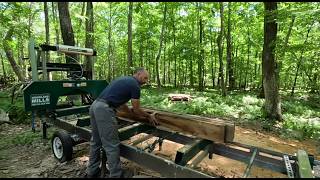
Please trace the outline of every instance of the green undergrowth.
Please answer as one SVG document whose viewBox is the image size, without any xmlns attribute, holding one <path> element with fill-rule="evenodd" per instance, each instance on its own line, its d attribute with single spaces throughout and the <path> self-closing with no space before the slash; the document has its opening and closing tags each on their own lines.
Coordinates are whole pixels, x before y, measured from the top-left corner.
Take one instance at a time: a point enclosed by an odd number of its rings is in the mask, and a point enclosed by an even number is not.
<svg viewBox="0 0 320 180">
<path fill-rule="evenodd" d="M 5 135 L 1 138 L 0 145 L 0 150 L 7 149 L 8 147 L 15 146 L 19 146 L 19 145 L 23 146 L 27 145 L 31 146 L 32 144 L 36 144 L 40 142 L 45 142 L 48 144 L 50 139 L 52 138 L 53 134 L 56 129 L 54 128 L 48 128 L 47 135 L 47 139 L 43 139 L 42 136 L 42 130 L 41 132 L 39 127 L 34 133 L 31 129 L 31 125 L 30 128 L 24 130 L 20 132 L 22 133 L 14 133 L 11 135 Z"/>
<path fill-rule="evenodd" d="M 237 125 L 245 124 L 258 125 L 265 130 L 277 132 L 282 136 L 289 138 L 293 138 L 302 140 L 307 138 L 316 139 L 320 139 L 320 108 L 317 107 L 317 103 L 319 106 L 320 97 L 310 96 L 307 94 L 299 95 L 300 98 L 291 97 L 281 92 L 281 104 L 283 120 L 282 122 L 277 122 L 266 119 L 263 111 L 264 99 L 257 98 L 257 92 L 236 92 L 238 91 L 229 92 L 226 97 L 222 97 L 218 90 L 205 90 L 203 93 L 189 88 L 178 89 L 168 88 L 150 88 L 152 87 L 142 89 L 141 103 L 143 107 L 145 107 L 183 114 L 190 114 L 211 117 L 217 117 L 234 121 Z M 177 94 L 186 94 L 191 95 L 192 99 L 191 101 L 170 101 L 168 98 L 170 93 Z"/>
<path fill-rule="evenodd" d="M 1 91 L 0 94 L 0 109 L 1 109 L 8 114 L 9 117 L 11 122 L 12 122 L 15 124 L 26 124 L 30 123 L 31 119 L 31 113 L 29 112 L 25 112 L 24 107 L 23 100 L 22 96 L 18 96 L 13 98 L 13 100 L 12 100 L 10 91 Z"/>
</svg>

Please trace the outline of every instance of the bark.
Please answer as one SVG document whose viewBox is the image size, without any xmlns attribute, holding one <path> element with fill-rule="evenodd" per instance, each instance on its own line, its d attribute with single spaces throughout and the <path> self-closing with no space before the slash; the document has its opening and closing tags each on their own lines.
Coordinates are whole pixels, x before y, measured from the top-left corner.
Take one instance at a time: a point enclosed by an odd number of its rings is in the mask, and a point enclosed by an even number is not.
<svg viewBox="0 0 320 180">
<path fill-rule="evenodd" d="M 276 13 L 277 7 L 277 2 L 264 2 L 265 9 L 264 22 L 264 38 L 263 55 L 262 59 L 263 79 L 263 83 L 265 98 L 265 109 L 267 118 L 271 119 L 282 120 L 281 110 L 281 106 L 279 92 L 278 74 L 277 63 L 275 60 L 275 51 L 277 31 Z"/>
</svg>

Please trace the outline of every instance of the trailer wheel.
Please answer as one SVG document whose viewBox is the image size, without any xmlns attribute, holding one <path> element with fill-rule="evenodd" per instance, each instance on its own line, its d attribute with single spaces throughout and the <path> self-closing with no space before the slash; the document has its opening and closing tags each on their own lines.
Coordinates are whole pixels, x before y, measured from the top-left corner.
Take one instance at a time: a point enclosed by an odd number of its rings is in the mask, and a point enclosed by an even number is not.
<svg viewBox="0 0 320 180">
<path fill-rule="evenodd" d="M 63 131 L 56 131 L 53 135 L 51 142 L 51 145 L 53 153 L 55 157 L 55 158 L 59 160 L 59 162 L 63 162 L 68 161 L 72 159 L 73 147 L 72 139 L 70 135 L 67 133 Z"/>
</svg>

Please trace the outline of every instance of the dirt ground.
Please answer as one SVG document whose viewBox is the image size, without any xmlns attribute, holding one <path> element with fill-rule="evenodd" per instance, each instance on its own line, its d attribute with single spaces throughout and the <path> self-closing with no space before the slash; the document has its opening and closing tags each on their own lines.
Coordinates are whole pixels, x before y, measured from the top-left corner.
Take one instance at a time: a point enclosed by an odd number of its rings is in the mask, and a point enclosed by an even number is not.
<svg viewBox="0 0 320 180">
<path fill-rule="evenodd" d="M 40 139 L 34 142 L 30 145 L 18 145 L 0 149 L 0 178 L 27 177 L 59 177 L 64 178 L 79 177 L 83 177 L 85 173 L 86 165 L 88 161 L 88 156 L 89 146 L 87 142 L 74 147 L 74 157 L 70 162 L 59 163 L 53 156 L 50 145 L 50 141 Z M 309 153 L 315 155 L 316 159 L 320 160 L 319 142 L 311 141 L 284 140 L 272 134 L 259 132 L 239 127 L 236 127 L 235 141 L 241 143 L 260 147 L 271 150 L 293 154 L 299 149 L 304 149 Z M 197 169 L 208 173 L 212 172 L 218 175 L 226 177 L 242 177 L 246 167 L 246 164 L 215 155 L 212 160 L 205 158 L 199 165 Z M 136 177 L 152 176 L 153 177 L 161 177 L 158 173 L 146 169 L 124 159 L 121 159 L 123 167 L 132 173 Z M 27 131 L 31 130 L 31 126 L 21 125 L 16 125 L 2 124 L 0 127 L 0 140 Z M 174 160 L 176 151 L 183 145 L 164 140 L 161 152 L 157 147 L 153 153 L 165 158 Z M 249 177 L 286 177 L 285 175 L 264 169 L 258 168 L 253 166 Z M 128 142 L 144 135 L 141 134 L 136 137 L 132 138 Z M 152 143 L 151 139 L 144 143 Z M 146 144 L 140 144 L 137 146 L 142 146 Z"/>
</svg>

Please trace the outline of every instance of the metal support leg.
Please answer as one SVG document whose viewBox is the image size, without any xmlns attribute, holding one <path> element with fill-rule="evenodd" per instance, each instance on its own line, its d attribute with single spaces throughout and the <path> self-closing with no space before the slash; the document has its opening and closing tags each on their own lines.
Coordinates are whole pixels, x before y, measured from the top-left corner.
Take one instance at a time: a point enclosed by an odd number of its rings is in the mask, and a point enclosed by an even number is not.
<svg viewBox="0 0 320 180">
<path fill-rule="evenodd" d="M 251 157 L 248 165 L 243 176 L 243 178 L 247 178 L 249 174 L 255 158 L 258 151 L 257 147 L 256 149 L 255 147 L 253 153 Z"/>
<path fill-rule="evenodd" d="M 297 154 L 298 164 L 298 173 L 300 178 L 314 178 L 311 167 L 309 158 L 307 153 L 305 152 L 307 151 L 302 150 L 298 150 Z"/>
<path fill-rule="evenodd" d="M 46 122 L 44 122 L 42 123 L 43 135 L 43 139 L 47 139 L 47 126 Z"/>
<path fill-rule="evenodd" d="M 163 150 L 162 149 L 162 147 L 163 141 L 165 139 L 160 139 L 159 142 L 159 151 Z"/>
<path fill-rule="evenodd" d="M 198 153 L 202 150 L 208 145 L 212 143 L 212 141 L 200 139 L 197 140 L 186 145 L 178 150 L 175 159 L 175 163 L 176 163 L 183 166 L 187 164 L 189 160 L 190 160 Z"/>
<path fill-rule="evenodd" d="M 202 152 L 192 161 L 188 167 L 194 168 L 195 167 L 206 157 L 209 153 L 210 146 L 213 146 L 211 145 L 207 145 L 209 146 L 206 146 Z"/>
<path fill-rule="evenodd" d="M 283 159 L 285 164 L 286 170 L 287 168 L 287 172 L 288 178 L 294 178 L 294 175 L 292 167 L 289 159 L 288 155 L 283 155 Z"/>
<path fill-rule="evenodd" d="M 35 132 L 35 111 L 32 111 L 32 130 L 34 134 Z"/>
</svg>

